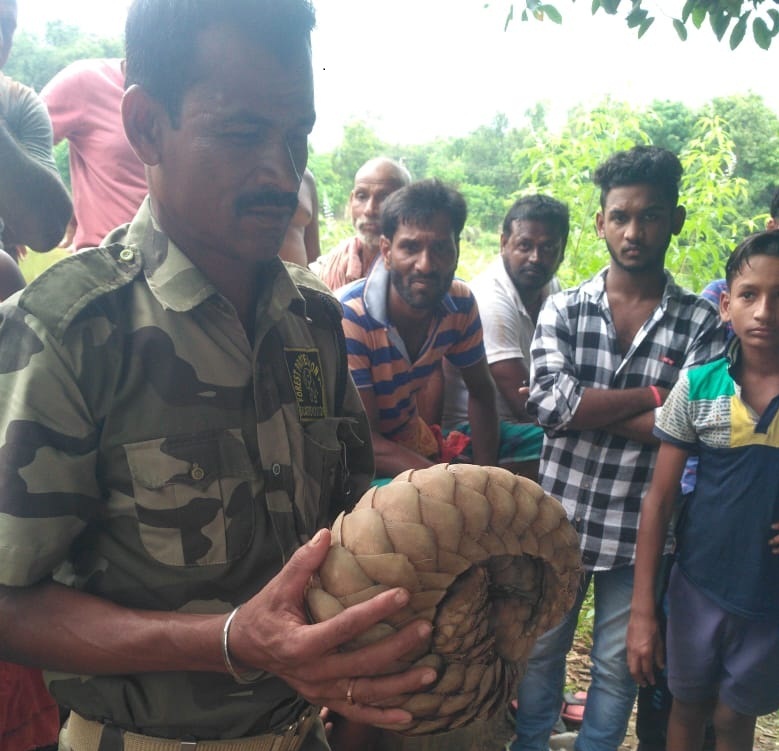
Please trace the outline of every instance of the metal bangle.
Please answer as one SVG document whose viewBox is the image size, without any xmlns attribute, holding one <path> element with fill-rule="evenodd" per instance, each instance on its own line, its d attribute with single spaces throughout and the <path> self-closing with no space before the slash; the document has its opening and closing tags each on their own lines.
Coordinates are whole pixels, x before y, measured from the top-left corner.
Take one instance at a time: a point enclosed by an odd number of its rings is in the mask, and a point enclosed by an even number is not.
<svg viewBox="0 0 779 751">
<path fill-rule="evenodd" d="M 242 674 L 237 671 L 231 659 L 228 643 L 230 627 L 235 616 L 241 608 L 240 604 L 228 614 L 222 629 L 222 636 L 221 643 L 223 659 L 226 670 L 236 683 L 243 685 L 254 683 L 262 675 L 262 671 L 255 671 L 250 673 Z"/>
</svg>

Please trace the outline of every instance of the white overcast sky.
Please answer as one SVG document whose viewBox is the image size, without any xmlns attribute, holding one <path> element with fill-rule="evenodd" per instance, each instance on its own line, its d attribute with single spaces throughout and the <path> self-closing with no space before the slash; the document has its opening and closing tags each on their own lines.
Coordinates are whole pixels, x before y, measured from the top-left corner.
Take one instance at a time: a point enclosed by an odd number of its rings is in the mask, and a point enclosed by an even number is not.
<svg viewBox="0 0 779 751">
<path fill-rule="evenodd" d="M 716 96 L 754 92 L 762 95 L 767 105 L 779 112 L 779 38 L 769 51 L 760 50 L 749 35 L 734 52 L 706 27 L 701 32 L 691 27 L 687 42 L 679 41 L 663 8 L 679 11 L 684 2 L 672 0 L 651 3 L 660 12 L 654 25 L 640 41 L 621 17 L 590 16 L 590 0 L 550 0 L 563 13 L 563 24 L 514 21 L 504 33 L 503 28 L 508 0 L 494 0 L 486 10 L 483 0 L 314 0 L 319 22 L 313 38 L 318 120 L 311 142 L 319 152 L 338 144 L 344 123 L 358 118 L 369 122 L 385 140 L 403 143 L 423 142 L 437 136 L 462 135 L 491 120 L 498 111 L 507 114 L 512 124 L 520 124 L 525 111 L 539 101 L 548 102 L 553 122 L 562 120 L 567 110 L 578 103 L 595 104 L 608 95 L 638 105 L 657 99 L 679 100 L 694 108 Z M 20 28 L 41 31 L 47 20 L 60 19 L 101 35 L 121 35 L 127 0 L 19 0 Z"/>
</svg>

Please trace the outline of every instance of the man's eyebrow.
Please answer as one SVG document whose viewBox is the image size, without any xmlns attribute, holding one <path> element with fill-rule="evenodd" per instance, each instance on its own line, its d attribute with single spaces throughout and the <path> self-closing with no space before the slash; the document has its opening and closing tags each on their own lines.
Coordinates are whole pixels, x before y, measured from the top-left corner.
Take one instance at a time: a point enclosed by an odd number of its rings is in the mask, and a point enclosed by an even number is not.
<svg viewBox="0 0 779 751">
<path fill-rule="evenodd" d="M 260 116 L 252 112 L 245 110 L 240 110 L 235 112 L 224 114 L 223 123 L 227 125 L 232 125 L 237 124 L 244 125 L 248 124 L 255 125 L 262 127 L 272 127 L 276 124 L 274 120 Z M 293 126 L 298 127 L 312 129 L 316 120 L 316 115 L 312 114 L 301 118 Z"/>
</svg>

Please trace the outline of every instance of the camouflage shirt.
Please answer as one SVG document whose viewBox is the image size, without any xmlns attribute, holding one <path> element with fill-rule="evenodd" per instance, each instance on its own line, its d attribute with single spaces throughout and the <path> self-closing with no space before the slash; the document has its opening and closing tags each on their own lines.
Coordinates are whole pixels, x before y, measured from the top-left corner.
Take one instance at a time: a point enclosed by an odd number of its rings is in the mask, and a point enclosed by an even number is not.
<svg viewBox="0 0 779 751">
<path fill-rule="evenodd" d="M 312 273 L 273 261 L 257 304 L 254 342 L 250 342 L 232 306 L 155 225 L 146 201 L 131 225 L 116 231 L 104 245 L 61 261 L 0 308 L 0 584 L 26 587 L 51 576 L 57 581 L 131 608 L 204 613 L 226 612 L 261 589 L 294 550 L 345 506 L 355 501 L 373 470 L 368 424 L 344 360 L 339 306 Z M 290 722 L 303 709 L 303 701 L 283 682 L 270 674 L 249 687 L 236 685 L 228 675 L 187 672 L 100 676 L 47 675 L 50 689 L 59 702 L 88 718 L 109 721 L 125 729 L 163 737 L 228 738 L 264 732 Z"/>
</svg>

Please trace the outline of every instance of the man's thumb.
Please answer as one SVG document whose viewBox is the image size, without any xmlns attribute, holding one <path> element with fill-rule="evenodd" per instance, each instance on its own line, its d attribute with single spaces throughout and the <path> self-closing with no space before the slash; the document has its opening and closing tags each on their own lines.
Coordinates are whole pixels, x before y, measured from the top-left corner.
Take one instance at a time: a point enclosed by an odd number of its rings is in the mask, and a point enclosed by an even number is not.
<svg viewBox="0 0 779 751">
<path fill-rule="evenodd" d="M 320 529 L 308 543 L 300 547 L 293 555 L 285 567 L 292 576 L 306 583 L 311 576 L 320 568 L 326 557 L 330 547 L 331 536 L 329 529 Z"/>
</svg>

